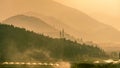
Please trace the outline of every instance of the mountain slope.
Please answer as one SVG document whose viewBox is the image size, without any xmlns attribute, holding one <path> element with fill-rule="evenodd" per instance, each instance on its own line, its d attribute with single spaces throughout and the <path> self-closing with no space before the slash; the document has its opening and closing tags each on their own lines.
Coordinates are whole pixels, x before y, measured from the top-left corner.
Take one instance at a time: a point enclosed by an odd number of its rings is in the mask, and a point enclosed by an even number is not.
<svg viewBox="0 0 120 68">
<path fill-rule="evenodd" d="M 56 2 L 52 0 L 35 0 L 37 1 L 32 0 L 29 2 L 28 2 L 24 0 L 21 0 L 17 2 L 19 3 L 23 3 L 28 6 L 23 6 L 31 9 L 31 11 L 35 11 L 41 14 L 54 17 L 59 20 L 72 27 L 78 30 L 79 30 L 80 35 L 79 35 L 76 37 L 82 36 L 84 39 L 89 40 L 95 41 L 98 42 L 120 42 L 120 32 L 114 28 L 108 25 L 104 24 L 101 23 L 92 18 L 84 13 L 75 9 L 71 8 Z M 19 6 L 22 4 L 18 4 Z M 21 8 L 23 7 L 22 5 Z M 75 34 L 74 36 L 76 36 Z"/>
<path fill-rule="evenodd" d="M 22 15 L 18 15 L 11 17 L 4 21 L 3 22 L 7 24 L 11 24 L 19 27 L 26 28 L 28 30 L 35 31 L 33 32 L 40 33 L 54 37 L 58 37 L 59 35 L 58 31 L 59 33 L 59 31 L 53 27 L 46 23 L 40 19 L 35 17 Z M 54 36 L 54 33 L 58 33 L 56 34 Z"/>
<path fill-rule="evenodd" d="M 78 31 L 73 28 L 69 26 L 63 22 L 59 20 L 54 17 L 50 16 L 45 16 L 45 15 L 34 12 L 27 12 L 22 15 L 30 16 L 34 17 L 39 18 L 45 22 L 46 23 L 60 31 L 63 30 L 65 31 L 65 37 L 70 39 L 75 40 L 79 38 L 77 37 L 75 36 L 80 35 L 79 32 L 80 31 Z M 82 37 L 78 37 L 80 38 Z M 70 36 L 67 36 L 68 35 Z"/>
<path fill-rule="evenodd" d="M 102 23 L 98 21 L 97 21 L 84 13 L 73 8 L 68 7 L 62 4 L 56 2 L 52 0 L 35 0 L 37 1 L 33 0 L 14 0 L 15 3 L 13 4 L 17 5 L 14 7 L 20 7 L 18 8 L 14 8 L 18 10 L 21 9 L 21 10 L 30 9 L 30 11 L 36 12 L 46 16 L 49 16 L 54 18 L 63 23 L 64 23 L 69 26 L 72 27 L 72 28 L 77 30 L 77 32 L 72 31 L 72 30 L 68 32 L 70 33 L 74 36 L 78 38 L 81 38 L 82 37 L 84 41 L 88 40 L 96 42 L 99 44 L 100 43 L 99 47 L 100 46 L 104 47 L 104 43 L 112 43 L 116 44 L 116 42 L 120 44 L 119 41 L 120 43 L 120 31 L 119 31 L 116 29 L 108 25 Z M 107 47 L 109 47 L 109 44 L 107 44 Z M 76 33 L 78 34 L 73 34 Z M 114 45 L 113 46 L 114 48 Z"/>
<path fill-rule="evenodd" d="M 22 61 L 26 62 L 33 61 L 52 61 L 50 62 L 58 60 L 57 61 L 62 59 L 63 60 L 70 61 L 77 60 L 78 62 L 78 59 L 83 58 L 83 60 L 87 58 L 89 59 L 93 57 L 96 58 L 102 58 L 106 56 L 105 53 L 101 49 L 97 47 L 91 46 L 84 44 L 78 44 L 78 43 L 63 39 L 53 39 L 46 36 L 45 36 L 28 31 L 22 28 L 18 28 L 11 25 L 0 24 L 0 55 L 0 61 Z"/>
<path fill-rule="evenodd" d="M 35 16 L 35 13 L 31 15 L 31 13 L 29 14 L 28 12 L 27 14 L 23 14 L 14 16 L 9 18 L 4 21 L 3 22 L 3 23 L 10 24 L 20 27 L 25 28 L 29 30 L 31 30 L 37 33 L 41 33 L 45 35 L 47 35 L 54 38 L 60 38 L 60 31 L 62 31 L 64 29 L 65 30 L 64 35 L 65 38 L 75 41 L 73 40 L 76 40 L 76 38 L 72 36 L 72 35 L 76 33 L 78 31 L 76 31 L 70 27 L 66 25 L 58 20 L 52 17 L 42 15 L 38 16 L 36 16 L 40 14 L 36 14 Z"/>
</svg>

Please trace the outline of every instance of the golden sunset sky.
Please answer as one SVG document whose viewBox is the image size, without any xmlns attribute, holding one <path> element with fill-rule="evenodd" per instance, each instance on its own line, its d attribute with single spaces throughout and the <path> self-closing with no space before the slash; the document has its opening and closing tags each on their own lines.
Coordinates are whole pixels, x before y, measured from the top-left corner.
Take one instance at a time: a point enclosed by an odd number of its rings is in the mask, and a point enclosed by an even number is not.
<svg viewBox="0 0 120 68">
<path fill-rule="evenodd" d="M 95 19 L 96 19 L 102 22 L 103 23 L 110 25 L 111 25 L 116 28 L 120 30 L 120 0 L 54 0 L 56 1 L 63 4 L 68 6 L 71 7 L 72 7 L 81 11 L 87 14 Z M 32 5 L 33 1 L 27 0 L 0 0 L 0 21 L 5 19 L 13 15 L 29 11 L 35 11 L 34 9 L 37 9 L 40 7 L 35 7 L 36 6 Z M 34 0 L 34 4 L 35 3 L 39 6 L 39 3 L 38 3 Z M 29 1 L 31 5 L 31 6 L 26 5 Z M 30 8 L 35 8 L 33 9 Z"/>
</svg>

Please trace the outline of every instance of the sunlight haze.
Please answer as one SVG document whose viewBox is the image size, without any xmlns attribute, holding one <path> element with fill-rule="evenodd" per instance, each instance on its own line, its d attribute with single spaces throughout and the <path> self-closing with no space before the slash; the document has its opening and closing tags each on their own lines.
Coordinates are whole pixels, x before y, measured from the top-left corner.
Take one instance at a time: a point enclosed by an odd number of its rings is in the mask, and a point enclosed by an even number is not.
<svg viewBox="0 0 120 68">
<path fill-rule="evenodd" d="M 84 12 L 90 16 L 106 24 L 107 24 L 111 25 L 120 30 L 120 23 L 119 25 L 120 19 L 120 1 L 118 0 L 54 0 L 56 1 L 66 5 L 77 9 L 83 12 Z"/>
<path fill-rule="evenodd" d="M 120 1 L 118 0 L 54 0 L 56 1 L 63 4 L 77 9 L 87 14 L 95 19 L 99 20 L 99 21 L 109 25 L 111 25 L 116 28 L 120 30 L 120 23 L 119 25 L 120 19 Z M 0 10 L 1 8 L 0 15 L 0 21 L 5 19 L 11 16 L 22 13 L 29 11 L 33 11 L 34 9 L 35 13 L 38 9 L 38 7 L 36 7 L 37 6 L 39 6 L 39 4 L 38 0 L 36 1 L 30 0 L 32 1 L 28 0 L 24 1 L 24 0 L 0 0 Z M 33 7 L 32 3 L 36 3 L 36 5 L 35 7 L 34 5 Z"/>
</svg>

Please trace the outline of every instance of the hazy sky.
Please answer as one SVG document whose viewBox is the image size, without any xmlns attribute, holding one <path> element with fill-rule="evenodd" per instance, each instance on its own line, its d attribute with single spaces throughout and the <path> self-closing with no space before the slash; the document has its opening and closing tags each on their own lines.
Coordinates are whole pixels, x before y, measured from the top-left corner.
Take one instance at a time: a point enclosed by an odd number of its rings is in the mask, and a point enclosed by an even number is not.
<svg viewBox="0 0 120 68">
<path fill-rule="evenodd" d="M 86 13 L 90 16 L 91 16 L 96 19 L 106 24 L 107 24 L 111 25 L 120 30 L 120 0 L 54 0 L 64 4 L 68 6 L 70 6 L 74 8 L 78 8 L 77 9 Z"/>
<path fill-rule="evenodd" d="M 111 25 L 120 30 L 120 0 L 55 0 L 57 1 L 64 4 L 65 5 L 67 5 L 78 9 L 83 12 L 88 14 L 90 16 L 104 23 Z M 28 1 L 29 2 L 31 1 L 29 0 L 0 0 L 0 20 L 2 20 L 10 16 L 23 12 L 30 11 L 31 9 L 32 7 L 33 9 L 32 4 L 34 2 L 31 2 L 31 6 L 27 7 L 29 8 L 24 7 Z M 39 6 L 38 4 L 40 3 L 35 3 Z M 20 1 L 23 1 L 21 4 Z M 17 6 L 17 8 L 13 8 L 15 7 Z M 37 10 L 37 7 L 33 7 L 36 8 Z"/>
</svg>

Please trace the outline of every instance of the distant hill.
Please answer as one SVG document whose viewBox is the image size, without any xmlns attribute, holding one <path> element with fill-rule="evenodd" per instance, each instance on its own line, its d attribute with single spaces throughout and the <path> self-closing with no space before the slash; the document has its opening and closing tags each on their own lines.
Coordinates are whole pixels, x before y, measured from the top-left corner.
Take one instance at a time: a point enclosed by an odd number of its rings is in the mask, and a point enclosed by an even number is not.
<svg viewBox="0 0 120 68">
<path fill-rule="evenodd" d="M 16 2 L 15 1 L 16 9 L 20 10 L 17 7 L 21 8 L 21 10 L 28 9 L 29 7 L 30 11 L 31 11 L 39 13 L 45 16 L 48 16 L 49 20 L 47 19 L 44 19 L 44 21 L 47 20 L 46 21 L 56 22 L 54 21 L 56 18 L 57 20 L 57 24 L 58 22 L 63 23 L 67 25 L 76 30 L 77 30 L 77 32 L 70 30 L 72 31 L 68 30 L 65 31 L 69 31 L 66 33 L 71 33 L 71 35 L 76 36 L 74 37 L 81 38 L 82 36 L 83 40 L 92 41 L 99 43 L 102 45 L 98 45 L 102 47 L 104 46 L 104 42 L 105 43 L 113 43 L 115 44 L 120 42 L 120 31 L 116 29 L 111 26 L 104 24 L 103 23 L 96 20 L 92 18 L 88 15 L 83 12 L 80 11 L 70 7 L 64 5 L 56 2 L 53 0 L 30 0 L 29 2 L 25 0 L 20 0 Z M 54 18 L 54 20 L 52 19 L 52 21 L 51 21 L 50 17 Z M 22 2 L 25 5 L 21 6 Z M 107 47 L 109 47 L 109 44 L 107 44 Z M 6 20 L 8 20 L 7 18 Z M 103 43 L 103 44 L 102 44 L 101 43 Z M 113 46 L 114 48 L 114 45 Z"/>
<path fill-rule="evenodd" d="M 15 26 L 10 25 L 0 24 L 0 55 L 0 61 L 53 61 L 58 60 L 73 61 L 77 60 L 78 62 L 78 59 L 83 58 L 83 60 L 88 58 L 89 59 L 94 57 L 95 58 L 101 58 L 106 57 L 105 52 L 101 49 L 95 46 L 92 46 L 84 44 L 79 44 L 75 42 L 69 41 L 71 40 L 67 40 L 60 38 L 62 39 L 53 39 L 49 37 L 45 36 L 41 34 L 37 34 L 31 31 L 28 31 L 23 28 L 13 27 Z"/>
<path fill-rule="evenodd" d="M 35 0 L 30 0 L 29 2 L 25 0 L 18 0 L 20 1 L 15 1 L 16 9 L 20 10 L 16 7 L 18 7 L 22 9 L 23 8 L 23 10 L 29 8 L 30 10 L 31 11 L 39 13 L 46 16 L 51 16 L 58 20 L 79 31 L 79 33 L 78 31 L 79 35 L 75 35 L 73 36 L 79 37 L 83 37 L 84 40 L 88 40 L 98 42 L 120 42 L 120 31 L 119 31 L 116 29 L 108 25 L 102 23 L 92 18 L 88 15 L 83 12 L 80 11 L 70 7 L 64 5 L 54 1 L 55 0 L 39 0 L 33 1 Z M 21 4 L 19 3 L 24 3 L 24 4 L 22 7 Z M 24 9 L 23 7 L 24 6 Z"/>
<path fill-rule="evenodd" d="M 4 21 L 3 22 L 3 23 L 10 24 L 14 25 L 18 27 L 26 28 L 27 30 L 31 30 L 37 33 L 39 33 L 49 36 L 53 38 L 60 38 L 60 31 L 64 30 L 64 37 L 71 40 L 76 40 L 76 38 L 72 35 L 76 33 L 78 31 L 76 31 L 70 27 L 66 25 L 58 20 L 52 17 L 41 15 L 39 17 L 39 13 L 37 17 L 37 14 L 31 12 L 31 13 L 28 13 L 14 16 L 9 18 Z M 30 14 L 32 13 L 32 15 Z"/>
<path fill-rule="evenodd" d="M 12 17 L 11 17 L 4 21 L 3 22 L 7 24 L 11 24 L 18 27 L 26 28 L 28 30 L 35 31 L 33 32 L 40 33 L 54 37 L 59 37 L 59 31 L 50 25 L 46 23 L 40 19 L 36 17 L 23 15 L 17 15 Z M 55 34 L 54 35 L 54 33 L 55 33 Z"/>
<path fill-rule="evenodd" d="M 35 13 L 35 12 L 27 12 L 23 14 L 27 16 L 33 16 L 42 19 L 44 21 L 48 24 L 59 30 L 63 28 L 66 32 L 69 33 L 70 35 L 74 37 L 69 39 L 71 39 L 77 40 L 81 42 L 80 40 L 77 39 L 81 39 L 82 38 L 84 43 L 85 42 L 84 38 L 85 39 L 84 36 L 86 35 L 87 36 L 91 37 L 91 38 L 94 38 L 94 36 L 96 36 L 96 41 L 98 37 L 101 37 L 101 39 L 105 37 L 102 37 L 102 35 L 104 36 L 107 37 L 106 35 L 109 35 L 110 36 L 111 35 L 111 37 L 114 37 L 114 39 L 117 39 L 116 37 L 112 36 L 112 34 L 114 35 L 116 33 L 116 36 L 119 36 L 118 34 L 119 34 L 119 31 L 115 30 L 114 28 L 112 29 L 112 28 L 110 28 L 110 26 L 107 27 L 107 26 L 105 26 L 105 24 L 103 24 L 104 25 L 104 27 L 102 27 L 103 30 L 98 30 L 98 27 L 91 27 L 91 28 L 95 28 L 96 31 L 98 31 L 98 32 L 93 32 L 92 30 L 90 33 L 91 33 L 90 35 L 87 35 L 81 32 L 79 32 L 79 30 L 77 30 L 69 26 L 70 26 L 63 22 L 63 21 L 60 21 L 59 19 L 57 19 L 55 17 L 52 17 L 52 16 L 46 16 L 38 13 Z M 119 43 L 117 43 L 112 41 L 112 42 L 109 41 L 109 42 L 107 40 L 103 42 L 103 40 L 96 43 L 98 44 L 98 46 L 99 46 L 104 49 L 106 52 L 112 52 L 113 51 L 113 52 L 116 51 L 117 52 L 120 51 L 119 49 L 120 49 L 120 47 L 119 47 Z M 101 34 L 102 32 L 99 34 L 99 31 L 103 31 L 103 33 L 105 33 L 105 34 Z M 97 35 L 92 36 L 91 34 L 93 34 L 93 33 L 95 34 L 98 33 Z M 106 38 L 106 39 L 112 40 L 110 39 L 110 37 Z M 106 29 L 106 32 L 104 32 L 104 29 Z M 109 33 L 109 32 L 113 32 L 113 33 Z M 79 36 L 79 37 L 76 37 L 76 36 Z M 99 36 L 97 36 L 98 34 Z M 95 42 L 94 40 L 93 42 Z M 89 40 L 86 40 L 89 41 Z M 87 31 L 89 33 L 88 31 Z M 86 24 L 87 25 L 87 24 Z M 91 25 L 90 25 L 91 26 Z M 80 27 L 81 28 L 81 27 Z M 109 27 L 109 28 L 108 28 Z M 108 29 L 108 30 L 107 30 Z M 75 37 L 76 37 L 76 38 Z M 119 37 L 118 37 L 119 38 Z M 95 39 L 94 39 L 95 40 Z"/>
<path fill-rule="evenodd" d="M 35 11 L 39 13 L 47 16 L 51 16 L 64 23 L 71 27 L 72 27 L 80 32 L 77 33 L 81 34 L 76 37 L 81 37 L 79 36 L 83 37 L 83 39 L 92 41 L 101 42 L 120 42 L 120 32 L 116 29 L 108 25 L 102 23 L 92 18 L 83 12 L 80 11 L 70 7 L 68 7 L 64 5 L 54 1 L 55 0 L 39 0 L 33 1 L 35 0 L 30 0 L 30 2 L 28 2 L 24 0 L 19 0 L 21 1 L 17 1 L 17 3 L 24 3 L 25 5 L 25 7 L 32 9 L 29 11 L 33 11 L 33 12 Z M 21 6 L 21 4 L 18 4 L 18 6 Z M 75 34 L 74 36 L 76 36 Z"/>
<path fill-rule="evenodd" d="M 76 36 L 80 35 L 79 31 L 78 31 L 75 29 L 66 24 L 60 20 L 52 16 L 50 16 L 44 15 L 36 12 L 28 11 L 30 12 L 23 13 L 23 15 L 37 17 L 35 18 L 40 18 L 42 20 L 46 23 L 59 30 L 60 30 L 64 29 L 66 33 L 71 34 L 69 35 L 74 36 L 75 39 L 76 35 L 78 35 Z M 81 38 L 81 36 L 79 37 L 80 38 Z M 77 37 L 77 38 L 78 38 L 78 37 Z"/>
</svg>

